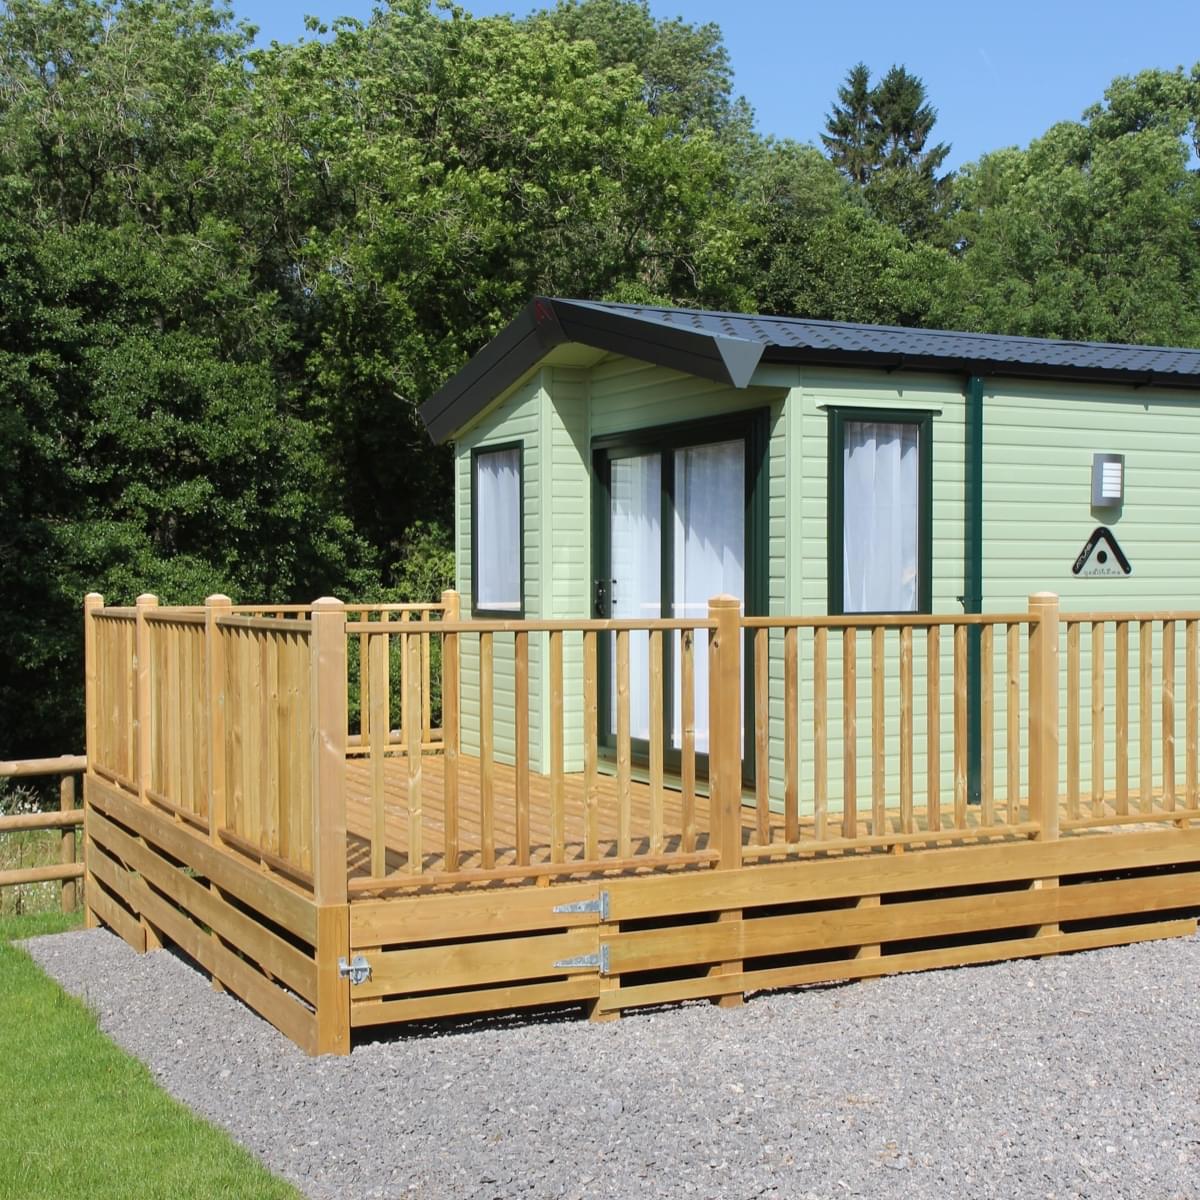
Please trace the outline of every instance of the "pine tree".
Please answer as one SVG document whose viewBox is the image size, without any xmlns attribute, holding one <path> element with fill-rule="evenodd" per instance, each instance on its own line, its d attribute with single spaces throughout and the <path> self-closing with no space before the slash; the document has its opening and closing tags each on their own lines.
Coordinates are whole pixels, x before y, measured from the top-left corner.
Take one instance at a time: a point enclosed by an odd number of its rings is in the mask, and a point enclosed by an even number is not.
<svg viewBox="0 0 1200 1200">
<path fill-rule="evenodd" d="M 846 83 L 838 89 L 838 100 L 828 118 L 822 140 L 832 163 L 860 189 L 873 214 L 915 240 L 931 240 L 944 227 L 949 175 L 938 174 L 951 148 L 946 143 L 928 144 L 938 113 L 928 101 L 923 80 L 894 64 L 876 85 L 871 85 L 869 69 L 861 61 L 848 71 Z"/>
<path fill-rule="evenodd" d="M 827 133 L 821 136 L 830 159 L 848 178 L 861 187 L 865 187 L 878 166 L 883 136 L 875 109 L 875 95 L 870 83 L 870 71 L 864 63 L 860 62 L 848 71 L 845 84 L 838 89 L 839 104 L 834 105 L 826 120 Z"/>
</svg>

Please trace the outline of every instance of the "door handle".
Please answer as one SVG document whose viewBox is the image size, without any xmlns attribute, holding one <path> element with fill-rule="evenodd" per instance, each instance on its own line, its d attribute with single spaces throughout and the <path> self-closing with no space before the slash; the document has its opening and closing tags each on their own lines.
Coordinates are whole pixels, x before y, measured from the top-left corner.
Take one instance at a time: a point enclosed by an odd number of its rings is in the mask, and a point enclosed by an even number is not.
<svg viewBox="0 0 1200 1200">
<path fill-rule="evenodd" d="M 594 603 L 596 615 L 602 619 L 611 615 L 611 608 L 615 601 L 615 579 L 605 579 L 599 578 L 594 581 Z"/>
</svg>

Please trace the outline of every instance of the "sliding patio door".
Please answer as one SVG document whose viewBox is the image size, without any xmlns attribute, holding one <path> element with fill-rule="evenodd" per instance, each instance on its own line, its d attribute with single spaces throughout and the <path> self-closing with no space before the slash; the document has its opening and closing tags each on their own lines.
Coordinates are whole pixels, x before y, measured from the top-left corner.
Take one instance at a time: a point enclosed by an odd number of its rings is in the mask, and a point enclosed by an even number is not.
<svg viewBox="0 0 1200 1200">
<path fill-rule="evenodd" d="M 596 451 L 596 616 L 642 620 L 664 616 L 701 620 L 707 617 L 709 599 L 718 594 L 734 595 L 745 604 L 756 564 L 748 563 L 748 548 L 755 525 L 749 470 L 761 439 L 752 437 L 746 418 L 715 427 L 726 436 L 704 437 L 706 430 L 693 427 L 655 431 L 637 444 L 613 444 Z M 649 637 L 637 631 L 629 639 L 630 730 L 635 759 L 646 759 L 649 745 Z M 677 762 L 682 740 L 678 633 L 663 639 L 666 714 L 664 725 L 667 763 Z M 614 746 L 617 716 L 614 638 L 601 637 L 601 745 Z M 708 643 L 702 633 L 695 642 L 695 744 L 698 755 L 708 754 Z"/>
</svg>

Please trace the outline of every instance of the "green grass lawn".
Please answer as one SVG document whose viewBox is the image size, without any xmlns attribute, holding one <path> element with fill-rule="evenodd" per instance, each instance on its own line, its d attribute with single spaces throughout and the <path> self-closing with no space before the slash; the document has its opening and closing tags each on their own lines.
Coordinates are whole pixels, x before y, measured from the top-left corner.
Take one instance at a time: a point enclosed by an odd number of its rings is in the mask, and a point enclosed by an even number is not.
<svg viewBox="0 0 1200 1200">
<path fill-rule="evenodd" d="M 299 1193 L 270 1174 L 225 1135 L 162 1092 L 143 1065 L 122 1052 L 99 1031 L 91 1011 L 48 979 L 25 953 L 10 944 L 15 940 L 74 928 L 79 918 L 47 912 L 23 916 L 0 916 L 0 1197 L 27 1200 L 163 1198 L 167 1200 L 299 1199 Z"/>
</svg>

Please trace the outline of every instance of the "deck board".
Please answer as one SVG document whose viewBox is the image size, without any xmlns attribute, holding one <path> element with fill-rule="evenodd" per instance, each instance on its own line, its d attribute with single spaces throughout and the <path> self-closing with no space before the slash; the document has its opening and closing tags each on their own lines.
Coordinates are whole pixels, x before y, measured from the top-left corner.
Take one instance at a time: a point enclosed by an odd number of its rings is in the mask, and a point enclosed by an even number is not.
<svg viewBox="0 0 1200 1200">
<path fill-rule="evenodd" d="M 438 752 L 424 753 L 421 774 L 422 836 L 420 874 L 481 869 L 481 832 L 480 763 L 476 757 L 460 755 L 458 773 L 458 821 L 460 852 L 457 864 L 445 862 L 444 758 Z M 415 875 L 409 865 L 408 776 L 406 756 L 397 753 L 384 758 L 386 874 Z M 351 879 L 370 877 L 371 797 L 372 768 L 369 759 L 354 756 L 347 763 L 348 859 Z M 517 775 L 513 766 L 496 760 L 492 770 L 494 829 L 497 869 L 517 865 Z M 536 866 L 551 863 L 552 830 L 551 777 L 531 772 L 529 778 L 530 863 Z M 562 777 L 565 806 L 565 862 L 584 862 L 586 825 L 585 775 L 570 772 Z M 619 842 L 620 808 L 616 776 L 601 773 L 598 777 L 598 858 L 617 858 Z M 633 856 L 651 854 L 652 798 L 649 784 L 635 778 L 630 787 Z M 663 854 L 683 853 L 684 796 L 677 780 L 662 789 Z M 710 810 L 708 796 L 699 791 L 695 798 L 696 851 L 709 849 Z M 758 843 L 758 817 L 752 803 L 742 808 L 742 841 L 746 847 Z M 773 811 L 769 815 L 769 840 L 780 843 L 785 840 L 785 814 Z M 970 839 L 979 823 L 978 806 L 968 806 L 963 839 Z M 816 836 L 812 813 L 798 817 L 801 841 Z M 888 808 L 885 815 L 887 832 L 896 833 L 901 829 L 900 810 Z M 858 837 L 875 834 L 869 811 L 860 815 Z"/>
</svg>

